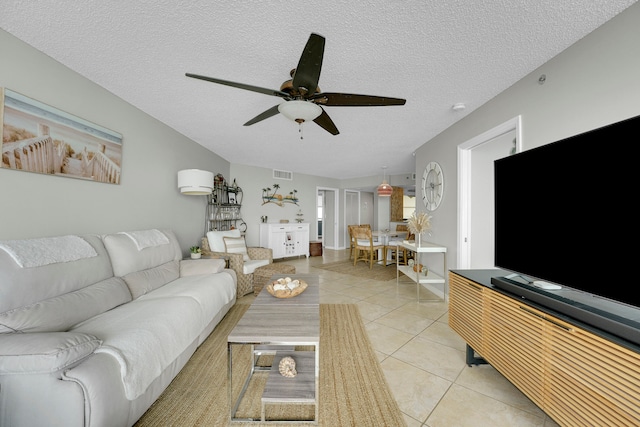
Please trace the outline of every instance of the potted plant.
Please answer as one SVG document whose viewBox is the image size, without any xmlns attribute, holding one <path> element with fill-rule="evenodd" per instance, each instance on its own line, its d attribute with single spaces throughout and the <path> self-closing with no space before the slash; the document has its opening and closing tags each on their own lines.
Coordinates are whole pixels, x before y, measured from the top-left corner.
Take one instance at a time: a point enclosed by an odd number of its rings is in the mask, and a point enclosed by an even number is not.
<svg viewBox="0 0 640 427">
<path fill-rule="evenodd" d="M 190 246 L 191 258 L 194 259 L 200 259 L 201 257 L 201 250 L 199 246 L 192 246 L 191 248 Z"/>
</svg>

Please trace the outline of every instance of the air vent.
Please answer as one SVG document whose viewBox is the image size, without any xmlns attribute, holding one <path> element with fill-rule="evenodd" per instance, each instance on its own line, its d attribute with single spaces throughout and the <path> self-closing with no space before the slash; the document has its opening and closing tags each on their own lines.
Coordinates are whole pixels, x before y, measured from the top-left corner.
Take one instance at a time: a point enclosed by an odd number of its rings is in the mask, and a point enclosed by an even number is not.
<svg viewBox="0 0 640 427">
<path fill-rule="evenodd" d="M 290 180 L 290 182 L 293 178 L 293 174 L 291 171 L 275 170 L 274 168 L 273 173 L 273 179 Z"/>
</svg>

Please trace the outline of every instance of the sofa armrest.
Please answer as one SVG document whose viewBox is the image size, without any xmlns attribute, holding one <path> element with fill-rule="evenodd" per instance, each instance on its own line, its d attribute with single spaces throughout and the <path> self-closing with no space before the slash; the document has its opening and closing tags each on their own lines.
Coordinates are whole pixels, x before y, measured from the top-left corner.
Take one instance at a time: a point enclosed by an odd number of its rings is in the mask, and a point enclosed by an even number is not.
<svg viewBox="0 0 640 427">
<path fill-rule="evenodd" d="M 35 374 L 61 372 L 75 365 L 91 355 L 103 342 L 96 337 L 85 333 L 69 332 L 44 332 L 40 333 L 12 334 L 0 335 L 0 375 L 19 374 Z"/>
<path fill-rule="evenodd" d="M 269 263 L 272 263 L 273 261 L 272 249 L 268 248 L 258 247 L 248 247 L 247 252 L 249 256 L 252 260 L 269 260 Z"/>
<path fill-rule="evenodd" d="M 200 275 L 219 273 L 225 269 L 226 263 L 225 259 L 219 258 L 204 258 L 196 260 L 189 259 L 180 261 L 180 276 L 182 277 Z"/>
</svg>

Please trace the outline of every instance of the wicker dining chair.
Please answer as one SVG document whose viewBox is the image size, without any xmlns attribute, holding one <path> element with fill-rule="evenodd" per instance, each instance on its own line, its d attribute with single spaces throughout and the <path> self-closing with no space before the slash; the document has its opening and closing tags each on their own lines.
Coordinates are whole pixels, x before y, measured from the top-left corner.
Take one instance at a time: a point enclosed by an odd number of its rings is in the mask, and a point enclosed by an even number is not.
<svg viewBox="0 0 640 427">
<path fill-rule="evenodd" d="M 353 228 L 354 242 L 355 246 L 354 259 L 354 267 L 358 261 L 368 261 L 370 269 L 372 268 L 378 250 L 382 251 L 382 259 L 386 259 L 386 248 L 381 242 L 374 242 L 371 228 L 358 226 Z"/>
</svg>

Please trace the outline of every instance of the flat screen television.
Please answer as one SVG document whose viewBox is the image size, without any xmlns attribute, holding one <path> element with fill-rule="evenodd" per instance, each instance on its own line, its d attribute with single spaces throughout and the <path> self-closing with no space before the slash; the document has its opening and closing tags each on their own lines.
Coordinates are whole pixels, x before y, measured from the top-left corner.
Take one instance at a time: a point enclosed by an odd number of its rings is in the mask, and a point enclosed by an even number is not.
<svg viewBox="0 0 640 427">
<path fill-rule="evenodd" d="M 640 162 L 633 150 L 640 141 L 640 116 L 638 116 L 497 160 L 494 164 L 495 208 L 495 266 L 515 273 L 507 276 L 511 292 L 522 283 L 530 296 L 535 295 L 557 296 L 556 301 L 578 295 L 578 305 L 606 312 L 609 307 L 620 307 L 619 320 L 634 327 L 640 324 L 640 316 L 636 319 L 640 302 L 635 268 L 640 267 L 640 260 L 634 247 L 640 215 L 634 210 Z M 561 286 L 563 290 L 553 290 L 548 284 Z M 494 285 L 504 287 L 505 280 Z M 535 285 L 542 285 L 542 291 L 537 291 Z"/>
</svg>

